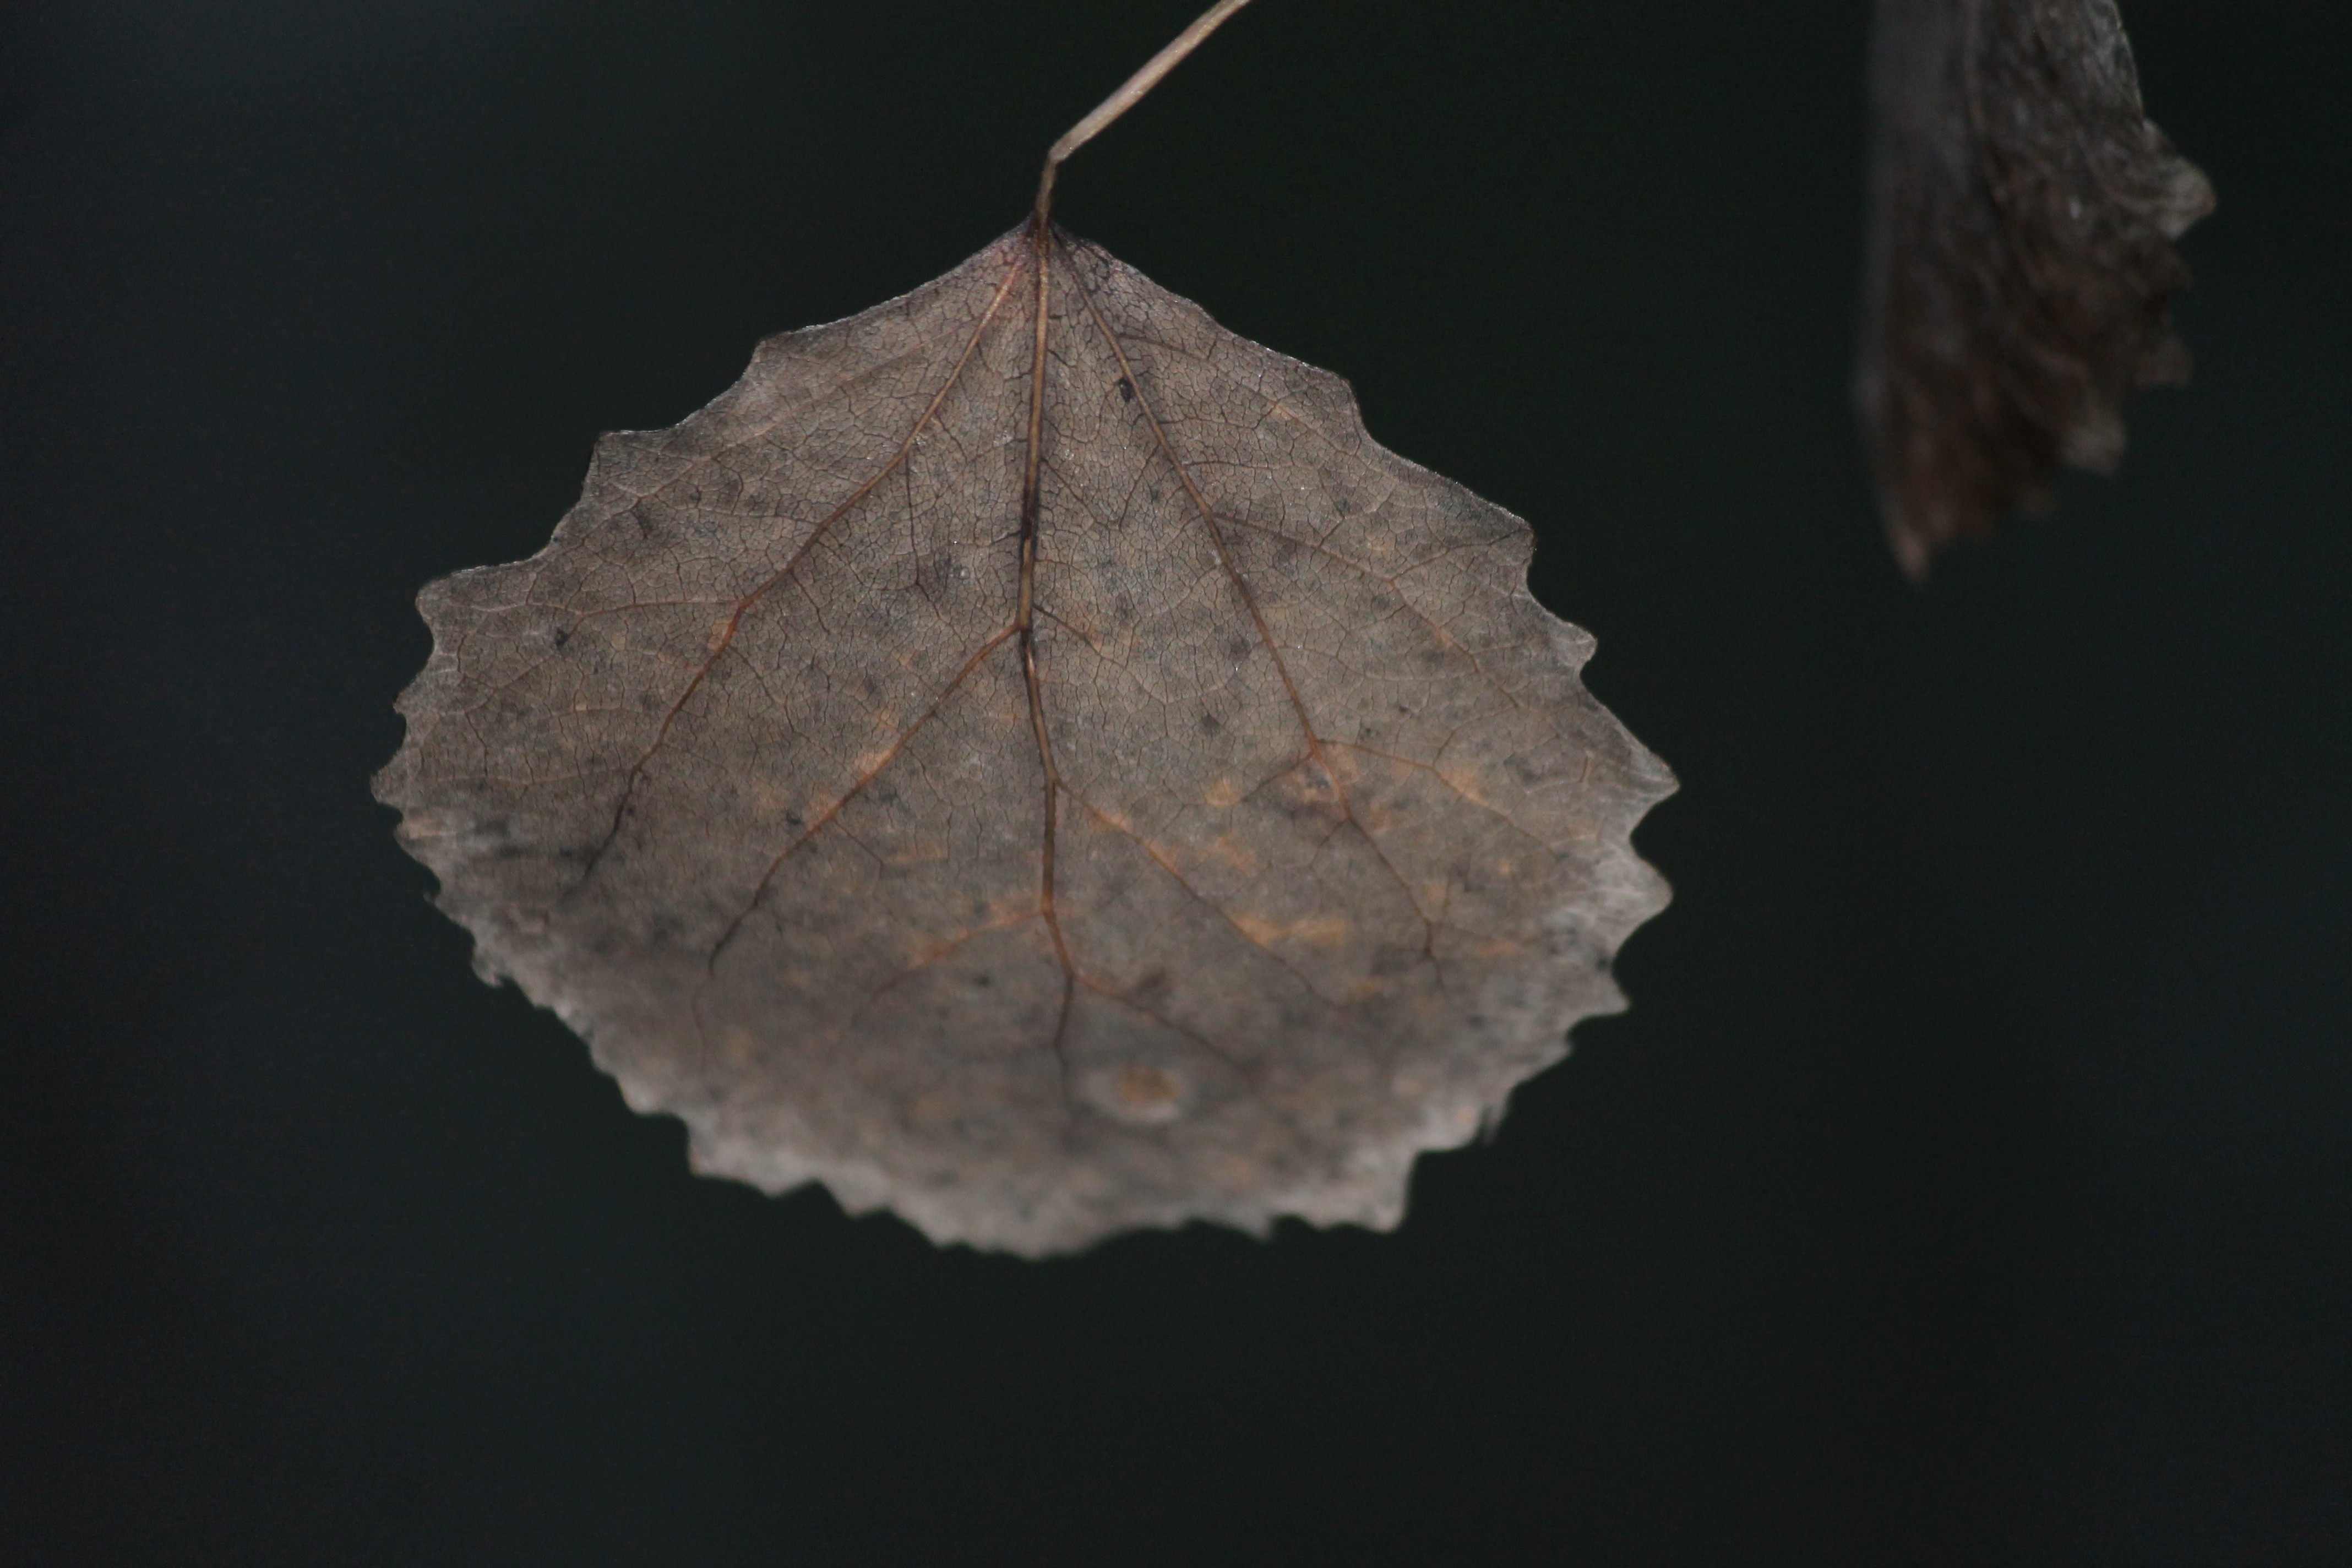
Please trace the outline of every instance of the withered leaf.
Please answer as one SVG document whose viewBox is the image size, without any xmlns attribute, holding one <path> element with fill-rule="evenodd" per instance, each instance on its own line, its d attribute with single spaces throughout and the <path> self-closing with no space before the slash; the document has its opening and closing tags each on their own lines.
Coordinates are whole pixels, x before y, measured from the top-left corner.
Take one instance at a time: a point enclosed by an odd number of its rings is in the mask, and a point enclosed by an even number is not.
<svg viewBox="0 0 2352 1568">
<path fill-rule="evenodd" d="M 1275 1216 L 1392 1225 L 1414 1154 L 1469 1138 L 1520 1079 L 1560 1057 L 1572 1021 L 1622 1005 L 1607 967 L 1621 940 L 1666 898 L 1627 836 L 1670 776 L 1577 681 L 1591 641 L 1528 595 L 1524 522 L 1372 443 L 1341 380 L 1239 339 L 1097 247 L 1033 222 L 927 287 L 846 321 L 765 341 L 740 383 L 676 429 L 604 437 L 580 500 L 537 557 L 437 581 L 421 597 L 436 648 L 402 701 L 409 739 L 377 783 L 491 977 L 509 977 L 585 1037 L 635 1107 L 683 1118 L 698 1167 L 778 1191 L 819 1179 L 853 1210 L 887 1205 L 936 1237 L 1037 1254 L 1198 1215 L 1262 1231 Z"/>
<path fill-rule="evenodd" d="M 2014 505 L 2039 503 L 2061 463 L 2105 471 L 2125 447 L 2120 404 L 2133 389 L 2186 377 L 2187 354 L 2168 330 L 2168 301 L 2189 279 L 2172 242 L 2213 206 L 2210 184 L 2144 116 L 2133 58 L 2113 0 L 1878 0 L 1872 47 L 1871 221 L 1856 376 L 1857 399 L 1890 541 L 1906 571 L 1920 579 L 1935 553 L 1958 538 L 1983 535 Z"/>
</svg>

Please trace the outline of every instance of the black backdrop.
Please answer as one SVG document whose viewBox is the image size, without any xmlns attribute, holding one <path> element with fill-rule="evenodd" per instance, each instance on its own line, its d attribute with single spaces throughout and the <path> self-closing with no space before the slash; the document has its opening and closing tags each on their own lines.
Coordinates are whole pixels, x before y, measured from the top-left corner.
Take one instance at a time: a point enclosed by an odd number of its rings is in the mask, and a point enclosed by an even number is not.
<svg viewBox="0 0 2352 1568">
<path fill-rule="evenodd" d="M 677 1126 L 634 1117 L 554 1020 L 480 984 L 365 785 L 400 736 L 389 704 L 427 648 L 410 599 L 428 576 L 531 552 L 573 495 L 597 431 L 671 424 L 728 384 L 762 333 L 849 313 L 938 274 L 1021 217 L 1043 146 L 1187 19 L 1195 1 L 59 0 L 9 7 L 0 193 L 6 1076 L 6 1556 L 24 1563 L 2341 1563 L 2352 1556 L 2352 655 L 2347 647 L 2352 396 L 2352 11 L 2280 0 L 2130 4 L 2151 110 L 2219 184 L 2222 211 L 2190 239 L 2197 387 L 2140 400 L 2127 468 L 1909 590 L 1880 547 L 1845 411 L 1860 157 L 1860 0 L 1574 5 L 1262 0 L 1069 170 L 1060 216 L 1240 331 L 1351 377 L 1378 437 L 1533 520 L 1539 595 L 1600 637 L 1591 682 L 1685 781 L 1639 836 L 1678 894 L 1622 962 L 1634 1005 L 1519 1094 L 1496 1143 L 1426 1160 L 1401 1233 L 1147 1234 L 1044 1266 L 931 1247 L 897 1222 L 688 1177 Z"/>
</svg>

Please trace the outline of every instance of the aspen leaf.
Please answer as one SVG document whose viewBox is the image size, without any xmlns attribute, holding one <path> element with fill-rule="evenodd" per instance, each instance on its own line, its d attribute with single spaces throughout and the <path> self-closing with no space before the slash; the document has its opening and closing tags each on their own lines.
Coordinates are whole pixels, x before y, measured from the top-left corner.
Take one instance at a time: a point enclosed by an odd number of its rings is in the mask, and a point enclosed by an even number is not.
<svg viewBox="0 0 2352 1568">
<path fill-rule="evenodd" d="M 1627 837 L 1670 776 L 1578 682 L 1591 641 L 1528 595 L 1527 524 L 1371 441 L 1341 380 L 1223 331 L 1202 310 L 1045 220 L 1039 214 L 937 281 L 846 321 L 768 339 L 737 385 L 674 429 L 604 437 L 580 500 L 536 557 L 439 580 L 421 596 L 436 650 L 400 703 L 410 731 L 377 784 L 491 978 L 510 978 L 583 1036 L 635 1107 L 683 1119 L 698 1169 L 780 1191 L 820 1180 L 852 1211 L 887 1205 L 933 1237 L 1035 1255 L 1201 1216 L 1262 1232 L 1277 1216 L 1392 1226 L 1415 1154 L 1472 1137 L 1520 1080 L 1562 1056 L 1570 1023 L 1622 1005 L 1608 968 L 1620 942 L 1666 899 Z"/>
<path fill-rule="evenodd" d="M 2113 0 L 1878 0 L 1872 48 L 1872 216 L 1856 381 L 1857 398 L 1890 540 L 1905 571 L 1920 579 L 1935 553 L 1958 538 L 1984 535 L 2014 505 L 2039 503 L 2061 464 L 2105 471 L 2123 453 L 2122 400 L 2138 386 L 2186 379 L 2188 356 L 2168 327 L 2168 301 L 2189 279 L 2172 242 L 2213 206 L 2211 186 L 2144 116 L 2132 55 Z"/>
</svg>

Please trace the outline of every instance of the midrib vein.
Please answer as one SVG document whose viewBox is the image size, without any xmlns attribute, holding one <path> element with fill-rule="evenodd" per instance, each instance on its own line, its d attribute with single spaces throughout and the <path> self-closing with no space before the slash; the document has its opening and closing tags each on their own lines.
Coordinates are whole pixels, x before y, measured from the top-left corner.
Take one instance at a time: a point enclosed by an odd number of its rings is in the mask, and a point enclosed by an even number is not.
<svg viewBox="0 0 2352 1568">
<path fill-rule="evenodd" d="M 1049 225 L 1033 218 L 1031 229 L 1034 270 L 1032 374 L 1026 424 L 1026 447 L 1019 524 L 1020 555 L 1019 587 L 1015 623 L 1033 731 L 1044 776 L 1039 899 L 1040 911 L 1063 973 L 1062 993 L 1051 1048 L 1067 1076 L 1064 1046 L 1078 973 L 1062 930 L 1055 903 L 1056 826 L 1061 785 L 1043 704 L 1034 637 L 1035 578 L 1041 505 L 1042 447 L 1049 322 L 1049 266 L 1053 242 Z"/>
</svg>

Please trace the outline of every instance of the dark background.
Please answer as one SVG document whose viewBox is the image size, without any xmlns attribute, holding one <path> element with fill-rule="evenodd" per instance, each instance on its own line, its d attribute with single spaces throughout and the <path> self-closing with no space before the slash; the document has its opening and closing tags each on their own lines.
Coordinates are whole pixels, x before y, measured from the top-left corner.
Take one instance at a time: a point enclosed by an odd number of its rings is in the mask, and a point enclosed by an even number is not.
<svg viewBox="0 0 2352 1568">
<path fill-rule="evenodd" d="M 1685 781 L 1639 836 L 1678 894 L 1621 963 L 1634 1005 L 1517 1096 L 1498 1142 L 1424 1161 L 1402 1231 L 1145 1234 L 1043 1266 L 930 1247 L 897 1221 L 688 1177 L 676 1123 L 635 1118 L 554 1019 L 479 983 L 366 785 L 400 739 L 391 703 L 428 647 L 410 601 L 429 576 L 532 552 L 574 495 L 596 432 L 673 423 L 727 385 L 762 333 L 848 314 L 937 275 L 1020 219 L 1042 148 L 1191 16 L 1196 0 L 109 0 L 9 6 L 0 162 L 0 771 L 5 777 L 5 1559 L 26 1563 L 2341 1563 L 2352 1559 L 2352 8 L 2270 0 L 2130 3 L 2150 110 L 2219 185 L 2221 211 L 2190 237 L 2196 387 L 2137 401 L 2127 467 L 1908 589 L 1878 541 L 1845 407 L 1861 159 L 1861 0 L 1565 5 L 1262 0 L 1069 169 L 1059 216 L 1242 332 L 1349 376 L 1377 437 L 1533 520 L 1540 596 L 1600 637 L 1591 683 Z"/>
</svg>

